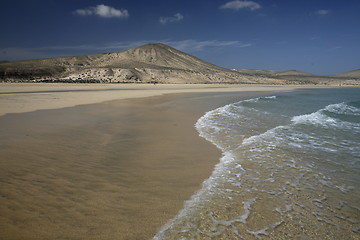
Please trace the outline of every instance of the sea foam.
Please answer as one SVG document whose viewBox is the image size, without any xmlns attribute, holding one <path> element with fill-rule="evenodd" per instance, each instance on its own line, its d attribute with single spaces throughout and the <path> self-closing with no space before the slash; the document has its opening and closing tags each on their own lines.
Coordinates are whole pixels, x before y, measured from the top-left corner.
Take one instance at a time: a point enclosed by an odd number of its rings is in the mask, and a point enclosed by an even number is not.
<svg viewBox="0 0 360 240">
<path fill-rule="evenodd" d="M 334 103 L 325 101 L 314 104 L 311 94 L 295 96 L 290 95 L 284 96 L 261 97 L 238 102 L 208 112 L 198 120 L 195 126 L 200 135 L 222 150 L 223 155 L 209 178 L 202 183 L 202 188 L 188 201 L 178 215 L 160 230 L 154 239 L 200 239 L 217 238 L 238 239 L 261 239 L 265 238 L 284 239 L 304 237 L 304 231 L 309 239 L 318 237 L 327 238 L 331 235 L 332 239 L 343 238 L 356 238 L 360 213 L 358 204 L 360 191 L 358 187 L 360 168 L 360 141 L 359 134 L 360 127 L 357 118 L 360 112 L 357 103 L 345 102 Z M 307 102 L 313 111 L 309 112 L 307 106 L 298 103 Z M 323 227 L 328 224 L 331 228 Z"/>
</svg>

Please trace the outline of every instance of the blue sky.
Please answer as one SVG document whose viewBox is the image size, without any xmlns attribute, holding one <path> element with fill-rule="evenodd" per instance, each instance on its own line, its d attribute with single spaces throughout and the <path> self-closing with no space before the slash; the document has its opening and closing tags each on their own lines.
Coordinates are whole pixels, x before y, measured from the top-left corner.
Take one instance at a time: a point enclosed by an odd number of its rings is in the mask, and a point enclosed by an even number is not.
<svg viewBox="0 0 360 240">
<path fill-rule="evenodd" d="M 360 0 L 266 0 L 161 0 L 155 1 L 143 0 L 33 0 L 0 0 L 0 60 L 16 60 L 80 55 L 103 52 L 121 51 L 148 43 L 161 42 L 220 66 L 228 68 L 268 69 L 280 71 L 295 69 L 306 72 L 323 75 L 339 73 L 360 68 Z"/>
</svg>

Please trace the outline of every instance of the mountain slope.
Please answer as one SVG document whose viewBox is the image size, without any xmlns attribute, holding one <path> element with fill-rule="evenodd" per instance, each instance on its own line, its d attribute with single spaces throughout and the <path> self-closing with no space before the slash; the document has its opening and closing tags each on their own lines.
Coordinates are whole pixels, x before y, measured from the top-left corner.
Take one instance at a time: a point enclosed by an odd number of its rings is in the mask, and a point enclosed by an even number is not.
<svg viewBox="0 0 360 240">
<path fill-rule="evenodd" d="M 221 71 L 227 71 L 227 69 L 221 68 L 215 65 L 208 63 L 188 54 L 187 54 L 169 46 L 162 44 L 149 44 L 136 48 L 132 49 L 122 52 L 111 53 L 97 59 L 93 62 L 97 64 L 96 65 L 104 67 L 113 67 L 130 68 L 135 67 L 139 68 L 144 67 L 160 68 L 179 69 L 185 70 L 206 71 L 212 71 L 216 70 Z"/>
<path fill-rule="evenodd" d="M 0 64 L 0 80 L 7 81 L 33 81 L 52 82 L 56 81 L 67 82 L 149 82 L 172 83 L 264 83 L 282 83 L 282 80 L 268 79 L 245 75 L 238 72 L 220 67 L 197 58 L 166 45 L 158 43 L 159 44 L 150 44 L 128 50 L 127 51 L 80 56 L 13 62 Z"/>
<path fill-rule="evenodd" d="M 297 70 L 287 70 L 289 71 L 278 72 L 273 75 L 278 76 L 299 76 L 297 77 L 306 76 L 317 76 L 309 73 L 302 72 Z"/>
<path fill-rule="evenodd" d="M 360 79 L 360 69 L 355 70 L 351 71 L 350 71 L 338 74 L 332 75 L 330 76 L 332 77 L 347 78 L 353 78 Z"/>
</svg>

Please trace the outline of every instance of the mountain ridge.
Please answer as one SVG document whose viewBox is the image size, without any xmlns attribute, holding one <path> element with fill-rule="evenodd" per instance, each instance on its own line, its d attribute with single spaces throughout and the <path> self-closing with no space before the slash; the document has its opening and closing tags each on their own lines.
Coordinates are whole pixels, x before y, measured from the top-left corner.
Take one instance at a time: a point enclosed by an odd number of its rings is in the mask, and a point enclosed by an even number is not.
<svg viewBox="0 0 360 240">
<path fill-rule="evenodd" d="M 189 54 L 185 53 L 167 45 L 160 43 L 153 43 L 123 51 L 107 53 L 101 53 L 79 56 L 75 56 L 23 61 L 0 63 L 0 81 L 20 82 L 81 82 L 114 83 L 213 83 L 282 84 L 334 84 L 335 81 L 345 81 L 348 79 L 343 78 L 318 76 L 294 70 L 282 72 L 278 72 L 267 70 L 252 70 L 228 69 L 209 63 Z"/>
</svg>

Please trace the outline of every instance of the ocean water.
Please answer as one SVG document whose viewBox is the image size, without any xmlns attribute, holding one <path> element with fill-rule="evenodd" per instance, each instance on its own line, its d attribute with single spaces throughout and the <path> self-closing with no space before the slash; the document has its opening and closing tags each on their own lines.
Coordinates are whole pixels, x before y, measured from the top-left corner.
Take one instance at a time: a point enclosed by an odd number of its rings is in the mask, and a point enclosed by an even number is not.
<svg viewBox="0 0 360 240">
<path fill-rule="evenodd" d="M 240 101 L 208 112 L 196 122 L 196 127 L 200 135 L 222 150 L 223 155 L 210 177 L 203 183 L 202 188 L 185 203 L 184 209 L 158 232 L 154 239 L 322 239 L 360 239 L 360 88 L 340 88 L 338 89 L 309 89 Z"/>
</svg>

